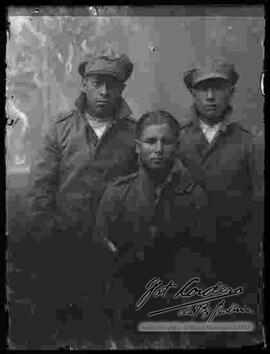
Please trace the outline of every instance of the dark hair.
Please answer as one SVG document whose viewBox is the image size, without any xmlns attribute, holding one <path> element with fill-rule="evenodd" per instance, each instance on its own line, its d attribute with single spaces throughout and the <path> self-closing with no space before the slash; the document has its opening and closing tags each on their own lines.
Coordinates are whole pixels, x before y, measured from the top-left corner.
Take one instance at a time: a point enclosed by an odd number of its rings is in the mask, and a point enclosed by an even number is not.
<svg viewBox="0 0 270 354">
<path fill-rule="evenodd" d="M 168 125 L 174 134 L 176 138 L 178 138 L 180 130 L 180 125 L 178 121 L 169 113 L 165 111 L 161 110 L 157 110 L 159 111 L 153 111 L 147 112 L 141 116 L 139 120 L 137 121 L 136 126 L 135 133 L 136 139 L 139 139 L 144 129 L 148 126 L 153 125 L 164 124 L 168 124 Z"/>
</svg>

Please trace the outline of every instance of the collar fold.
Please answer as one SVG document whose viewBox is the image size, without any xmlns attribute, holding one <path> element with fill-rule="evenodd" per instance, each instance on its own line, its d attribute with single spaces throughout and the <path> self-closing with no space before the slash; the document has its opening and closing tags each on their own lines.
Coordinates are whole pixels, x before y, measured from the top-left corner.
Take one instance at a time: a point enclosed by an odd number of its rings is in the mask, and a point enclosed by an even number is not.
<svg viewBox="0 0 270 354">
<path fill-rule="evenodd" d="M 219 130 L 224 133 L 230 125 L 231 125 L 238 121 L 234 116 L 233 113 L 233 108 L 230 104 L 227 109 L 225 113 L 225 115 L 221 123 Z M 197 130 L 201 130 L 200 123 L 200 117 L 198 114 L 198 112 L 194 103 L 193 103 L 190 110 L 191 114 L 191 117 L 189 121 L 189 124 L 193 124 L 194 128 Z"/>
</svg>

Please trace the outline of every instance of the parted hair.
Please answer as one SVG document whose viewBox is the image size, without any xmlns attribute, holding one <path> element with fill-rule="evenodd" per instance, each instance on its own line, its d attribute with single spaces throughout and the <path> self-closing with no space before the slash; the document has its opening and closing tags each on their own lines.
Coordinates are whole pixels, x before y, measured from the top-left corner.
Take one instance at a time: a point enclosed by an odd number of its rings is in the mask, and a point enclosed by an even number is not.
<svg viewBox="0 0 270 354">
<path fill-rule="evenodd" d="M 180 130 L 180 125 L 178 121 L 168 112 L 163 110 L 159 110 L 155 111 L 151 111 L 147 112 L 140 117 L 136 124 L 135 133 L 136 139 L 140 139 L 141 136 L 143 131 L 147 126 L 154 125 L 167 124 L 170 128 L 174 134 L 176 138 L 178 138 Z"/>
</svg>

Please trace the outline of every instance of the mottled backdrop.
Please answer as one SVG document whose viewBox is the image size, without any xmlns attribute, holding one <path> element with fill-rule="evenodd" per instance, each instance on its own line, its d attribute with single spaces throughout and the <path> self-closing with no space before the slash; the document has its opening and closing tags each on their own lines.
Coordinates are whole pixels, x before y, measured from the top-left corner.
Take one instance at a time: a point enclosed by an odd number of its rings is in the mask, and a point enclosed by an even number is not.
<svg viewBox="0 0 270 354">
<path fill-rule="evenodd" d="M 10 155 L 8 160 L 11 166 L 27 165 L 40 143 L 41 131 L 58 111 L 72 108 L 80 86 L 77 68 L 85 53 L 107 46 L 128 54 L 135 65 L 133 75 L 129 81 L 124 95 L 133 110 L 136 119 L 148 109 L 164 108 L 176 116 L 179 121 L 184 120 L 191 104 L 191 97 L 184 86 L 182 79 L 183 72 L 195 62 L 211 55 L 224 56 L 234 62 L 240 74 L 234 101 L 237 116 L 251 129 L 260 132 L 263 128 L 263 97 L 260 91 L 260 81 L 263 68 L 263 58 L 264 26 L 263 9 L 252 12 L 257 16 L 244 15 L 236 8 L 231 8 L 231 16 L 225 11 L 226 16 L 222 16 L 222 8 L 216 11 L 216 15 L 206 16 L 199 16 L 199 9 L 196 16 L 177 16 L 177 12 L 183 13 L 183 7 L 172 7 L 171 16 L 162 16 L 162 11 L 158 12 L 158 16 L 136 16 L 136 12 L 143 15 L 142 10 L 133 10 L 134 16 L 114 16 L 120 13 L 131 13 L 130 8 L 100 8 L 99 13 L 106 16 L 98 16 L 98 9 L 90 7 L 73 9 L 63 8 L 41 8 L 37 10 L 10 8 L 7 49 L 7 79 L 8 111 L 14 115 L 18 114 L 22 117 L 8 133 Z M 62 16 L 75 13 L 76 16 Z M 149 7 L 144 13 L 149 14 Z M 16 108 L 20 113 L 15 113 Z"/>
<path fill-rule="evenodd" d="M 254 132 L 263 132 L 263 108 L 264 100 L 260 90 L 260 81 L 263 70 L 264 46 L 264 15 L 263 8 L 249 6 L 237 8 L 173 6 L 163 7 L 153 6 L 148 8 L 112 7 L 73 7 L 9 8 L 7 48 L 7 92 L 6 109 L 9 120 L 6 133 L 7 162 L 8 256 L 9 261 L 8 274 L 8 283 L 10 306 L 9 310 L 11 322 L 9 337 L 11 347 L 24 341 L 23 327 L 27 328 L 27 320 L 32 310 L 24 285 L 29 275 L 24 272 L 25 259 L 20 259 L 21 250 L 25 246 L 23 241 L 26 215 L 26 200 L 25 196 L 30 163 L 41 142 L 41 136 L 49 121 L 58 111 L 72 108 L 75 99 L 79 92 L 80 82 L 77 68 L 85 53 L 109 46 L 116 50 L 127 53 L 134 63 L 134 71 L 127 85 L 124 96 L 131 107 L 136 119 L 147 110 L 161 108 L 168 110 L 180 121 L 185 120 L 191 103 L 191 98 L 182 81 L 183 72 L 191 67 L 193 62 L 211 55 L 225 56 L 235 64 L 240 76 L 234 101 L 236 114 Z"/>
</svg>

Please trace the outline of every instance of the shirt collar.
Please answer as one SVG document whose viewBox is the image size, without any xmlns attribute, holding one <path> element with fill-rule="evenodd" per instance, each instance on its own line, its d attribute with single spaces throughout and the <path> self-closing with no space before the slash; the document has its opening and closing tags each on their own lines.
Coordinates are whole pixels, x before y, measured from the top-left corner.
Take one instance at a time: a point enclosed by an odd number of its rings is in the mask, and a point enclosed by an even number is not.
<svg viewBox="0 0 270 354">
<path fill-rule="evenodd" d="M 207 123 L 200 119 L 199 122 L 199 124 L 201 128 L 203 131 L 204 132 L 208 132 L 206 131 L 211 130 L 218 131 L 221 126 L 222 123 L 221 122 L 215 125 L 211 126 L 207 124 Z"/>
<path fill-rule="evenodd" d="M 228 106 L 227 110 L 225 113 L 225 115 L 221 123 L 220 122 L 219 130 L 224 133 L 230 125 L 236 122 L 237 121 L 235 117 L 233 115 L 233 110 L 232 106 Z M 197 110 L 194 103 L 193 105 L 192 103 L 191 110 L 191 116 L 190 123 L 192 123 L 196 129 L 200 130 L 201 129 L 199 116 Z"/>
</svg>

